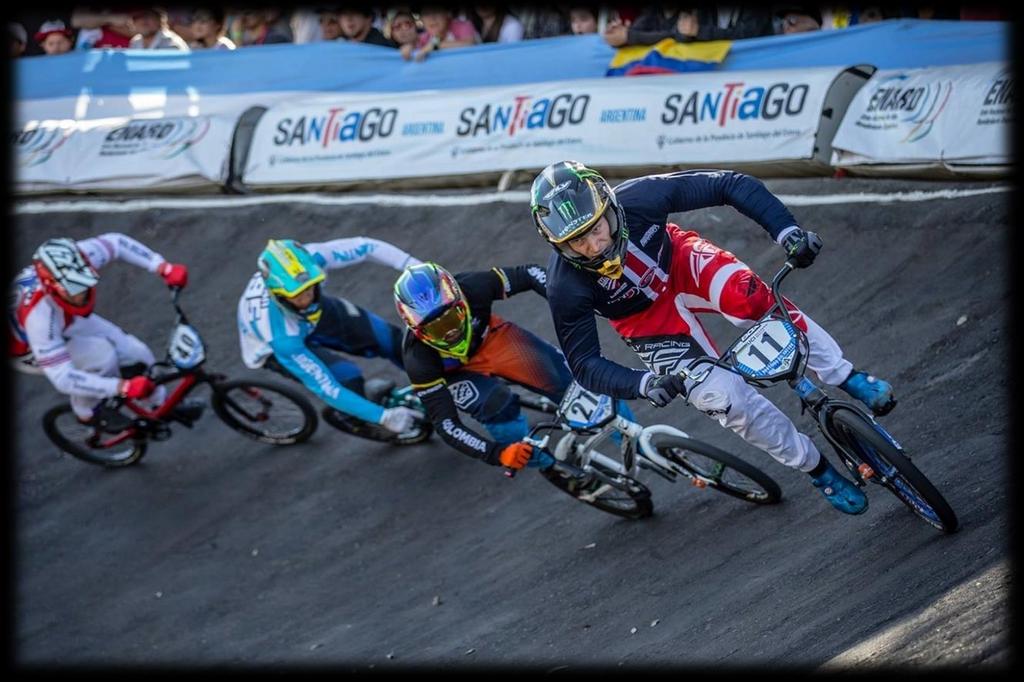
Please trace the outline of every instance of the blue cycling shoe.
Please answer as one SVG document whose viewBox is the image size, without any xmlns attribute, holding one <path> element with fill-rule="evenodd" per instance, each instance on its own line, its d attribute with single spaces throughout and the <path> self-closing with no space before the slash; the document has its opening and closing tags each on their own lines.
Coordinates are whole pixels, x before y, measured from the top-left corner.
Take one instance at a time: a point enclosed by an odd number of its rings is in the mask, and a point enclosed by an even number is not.
<svg viewBox="0 0 1024 682">
<path fill-rule="evenodd" d="M 843 513 L 854 515 L 864 513 L 868 506 L 868 499 L 858 487 L 839 473 L 832 465 L 822 458 L 827 468 L 823 473 L 816 477 L 812 477 L 812 485 L 820 490 L 831 505 Z"/>
<path fill-rule="evenodd" d="M 854 370 L 850 375 L 839 387 L 853 397 L 867 405 L 876 416 L 881 416 L 887 414 L 895 407 L 897 402 L 894 397 L 891 385 L 885 381 L 860 370 Z"/>
</svg>

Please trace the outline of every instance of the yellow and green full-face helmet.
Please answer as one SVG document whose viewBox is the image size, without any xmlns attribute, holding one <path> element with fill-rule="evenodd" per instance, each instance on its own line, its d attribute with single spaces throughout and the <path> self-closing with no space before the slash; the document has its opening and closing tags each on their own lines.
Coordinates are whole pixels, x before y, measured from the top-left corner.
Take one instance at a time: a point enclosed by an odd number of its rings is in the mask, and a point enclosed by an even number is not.
<svg viewBox="0 0 1024 682">
<path fill-rule="evenodd" d="M 298 241 L 289 239 L 279 240 L 270 239 L 258 259 L 258 268 L 273 299 L 287 311 L 297 315 L 315 324 L 323 313 L 320 304 L 320 283 L 326 279 L 325 273 L 315 256 L 309 253 Z M 313 301 L 302 309 L 296 308 L 293 299 L 311 287 L 315 287 Z"/>
</svg>

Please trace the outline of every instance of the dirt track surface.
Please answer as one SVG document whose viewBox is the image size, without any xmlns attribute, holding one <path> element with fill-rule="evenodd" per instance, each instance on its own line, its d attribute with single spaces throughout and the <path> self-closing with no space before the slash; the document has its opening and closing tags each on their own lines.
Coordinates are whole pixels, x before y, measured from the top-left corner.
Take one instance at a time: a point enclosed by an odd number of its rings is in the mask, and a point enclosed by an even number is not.
<svg viewBox="0 0 1024 682">
<path fill-rule="evenodd" d="M 428 444 L 399 450 L 352 438 L 323 423 L 308 443 L 286 449 L 255 443 L 232 432 L 209 411 L 192 431 L 176 426 L 174 439 L 153 445 L 141 465 L 111 472 L 58 454 L 39 428 L 41 414 L 60 399 L 43 377 L 16 376 L 14 651 L 18 665 L 319 665 L 349 668 L 535 666 L 544 670 L 623 666 L 721 668 L 944 666 L 1004 669 L 1013 661 L 1009 631 L 1008 335 L 1009 331 L 1009 193 L 928 202 L 793 207 L 802 225 L 820 232 L 826 247 L 813 267 L 788 278 L 786 292 L 837 339 L 852 362 L 892 381 L 901 404 L 883 420 L 958 512 L 963 529 L 945 537 L 916 518 L 892 496 L 872 486 L 868 513 L 851 518 L 832 511 L 802 473 L 783 467 L 709 419 L 678 403 L 665 410 L 632 403 L 641 423 L 671 423 L 757 463 L 783 486 L 784 502 L 765 508 L 649 476 L 656 516 L 643 522 L 622 521 L 571 500 L 530 470 L 513 480 L 448 448 L 435 436 Z M 15 263 L 27 263 L 32 249 L 46 237 L 124 231 L 190 268 L 190 287 L 181 300 L 208 345 L 209 367 L 236 376 L 275 377 L 245 370 L 238 354 L 233 311 L 260 249 L 270 236 L 315 241 L 360 234 L 384 239 L 456 271 L 547 260 L 548 250 L 533 230 L 525 207 L 495 203 L 471 209 L 275 206 L 204 211 L 164 210 L 131 214 L 17 215 Z M 120 262 L 104 270 L 97 311 L 137 335 L 162 356 L 174 315 L 160 280 Z M 759 227 L 728 207 L 676 216 L 769 277 L 781 262 L 781 251 Z M 327 288 L 399 323 L 389 296 L 395 272 L 366 263 L 331 275 Z M 769 180 L 775 193 L 805 195 L 984 187 L 980 184 L 867 180 Z M 497 305 L 497 312 L 553 340 L 547 304 L 530 293 Z M 765 391 L 825 451 L 825 443 L 785 386 Z M 622 363 L 638 363 L 602 320 L 603 352 Z M 369 375 L 402 376 L 386 361 L 359 360 Z M 735 330 L 719 318 L 707 319 L 718 340 L 734 339 Z"/>
</svg>

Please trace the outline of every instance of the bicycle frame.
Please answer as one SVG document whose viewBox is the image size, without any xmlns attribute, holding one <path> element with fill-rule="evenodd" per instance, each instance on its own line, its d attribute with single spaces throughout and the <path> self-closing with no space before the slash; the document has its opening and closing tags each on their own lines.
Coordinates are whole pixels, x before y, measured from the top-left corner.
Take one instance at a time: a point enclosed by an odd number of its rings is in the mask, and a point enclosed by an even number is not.
<svg viewBox="0 0 1024 682">
<path fill-rule="evenodd" d="M 225 379 L 225 375 L 208 373 L 200 367 L 205 360 L 205 347 L 197 331 L 189 325 L 187 317 L 178 303 L 181 288 L 173 288 L 171 297 L 176 313 L 174 328 L 170 341 L 167 354 L 169 360 L 159 361 L 148 367 L 145 373 L 159 385 L 181 380 L 160 405 L 153 409 L 147 409 L 134 399 L 123 399 L 122 403 L 145 422 L 139 425 L 142 429 L 131 429 L 111 440 L 108 444 L 113 445 L 132 437 L 137 437 L 140 430 L 150 435 L 159 435 L 160 428 L 174 409 L 197 385 Z M 153 370 L 162 367 L 178 367 L 177 371 L 156 377 Z"/>
<path fill-rule="evenodd" d="M 536 432 L 560 430 L 568 433 L 557 444 L 552 452 L 556 460 L 564 466 L 578 468 L 582 473 L 595 476 L 608 485 L 616 485 L 603 473 L 602 469 L 634 479 L 640 468 L 652 471 L 667 480 L 674 482 L 679 475 L 685 476 L 699 486 L 705 480 L 661 455 L 652 441 L 656 436 L 666 435 L 690 438 L 689 434 L 677 428 L 662 424 L 643 426 L 616 413 L 613 402 L 606 396 L 600 396 L 584 389 L 574 382 L 559 409 L 557 421 L 537 423 L 530 431 L 525 440 L 545 449 L 551 434 L 539 440 L 534 438 Z M 621 435 L 621 442 L 618 446 L 622 459 L 617 459 L 602 453 L 596 449 L 617 433 Z M 575 422 L 566 416 L 583 403 L 595 406 L 596 410 L 589 413 L 583 422 Z M 602 410 L 596 419 L 589 418 L 597 410 Z M 595 497 L 604 491 L 598 490 L 591 494 Z M 578 458 L 578 465 L 569 464 Z M 576 414 L 582 414 L 584 410 L 576 410 Z"/>
</svg>

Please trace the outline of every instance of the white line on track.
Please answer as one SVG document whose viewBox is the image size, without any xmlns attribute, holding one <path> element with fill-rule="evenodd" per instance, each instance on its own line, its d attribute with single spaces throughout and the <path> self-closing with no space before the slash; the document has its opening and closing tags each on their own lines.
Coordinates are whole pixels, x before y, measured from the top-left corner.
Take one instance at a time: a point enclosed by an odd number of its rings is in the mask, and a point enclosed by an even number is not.
<svg viewBox="0 0 1024 682">
<path fill-rule="evenodd" d="M 209 209 L 292 203 L 331 206 L 366 204 L 401 207 L 444 206 L 472 206 L 496 202 L 525 204 L 529 202 L 529 193 L 524 191 L 454 195 L 420 195 L 374 194 L 330 195 L 310 193 L 249 196 L 219 196 L 196 198 L 169 197 L 152 199 L 133 199 L 120 201 L 91 199 L 59 201 L 22 201 L 14 205 L 14 213 L 21 214 L 85 212 L 114 213 L 132 212 L 156 209 Z M 883 193 L 860 193 L 817 195 L 777 195 L 782 202 L 791 206 L 804 206 L 865 203 L 915 202 L 966 197 L 1012 191 L 1010 185 L 973 189 L 952 189 Z"/>
</svg>

